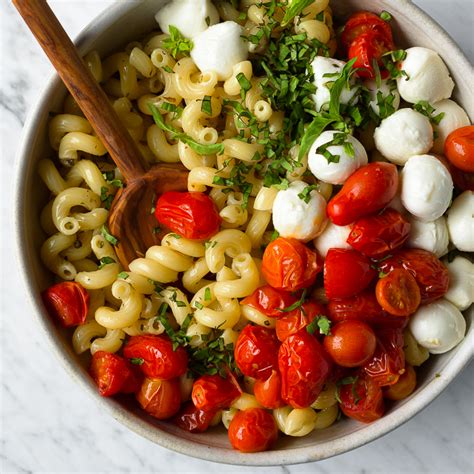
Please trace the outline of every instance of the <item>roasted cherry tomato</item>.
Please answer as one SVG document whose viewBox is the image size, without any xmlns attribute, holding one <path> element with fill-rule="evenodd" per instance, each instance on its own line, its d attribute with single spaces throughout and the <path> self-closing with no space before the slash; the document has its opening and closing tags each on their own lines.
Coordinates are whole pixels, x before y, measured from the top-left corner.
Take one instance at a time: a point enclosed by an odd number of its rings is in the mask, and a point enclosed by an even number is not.
<svg viewBox="0 0 474 474">
<path fill-rule="evenodd" d="M 441 297 L 448 291 L 449 283 L 449 273 L 445 265 L 431 252 L 421 249 L 403 249 L 394 254 L 393 256 L 379 263 L 378 266 L 383 273 L 388 274 L 395 269 L 403 268 L 409 271 L 414 277 L 420 290 L 421 296 L 421 304 L 426 304 L 435 300 Z"/>
<path fill-rule="evenodd" d="M 457 129 L 450 133 L 446 139 L 444 147 L 444 152 L 446 156 L 453 165 L 464 172 L 474 173 L 474 126 L 470 125 Z"/>
<path fill-rule="evenodd" d="M 382 390 L 375 382 L 365 375 L 360 375 L 352 378 L 347 378 L 339 381 L 339 395 L 340 401 L 339 405 L 344 414 L 349 417 L 365 423 L 369 423 L 381 418 L 384 412 L 384 406 Z"/>
<path fill-rule="evenodd" d="M 330 320 L 334 323 L 347 320 L 358 320 L 363 321 L 375 327 L 383 327 L 402 328 L 406 326 L 408 318 L 395 317 L 387 313 L 379 304 L 376 298 L 375 292 L 371 289 L 369 289 L 349 298 L 337 300 L 331 300 L 327 306 L 327 314 Z"/>
<path fill-rule="evenodd" d="M 192 402 L 187 402 L 182 408 L 174 420 L 175 424 L 184 430 L 195 433 L 203 432 L 207 430 L 217 411 L 206 411 L 196 408 Z"/>
<path fill-rule="evenodd" d="M 200 409 L 205 411 L 209 411 L 227 408 L 241 395 L 242 391 L 234 376 L 228 371 L 226 379 L 218 375 L 205 375 L 196 380 L 193 385 L 192 396 L 192 400 L 195 406 Z"/>
<path fill-rule="evenodd" d="M 280 345 L 278 360 L 282 384 L 281 396 L 283 400 L 288 404 L 295 408 L 305 408 L 311 405 L 317 397 L 321 391 L 323 386 L 327 379 L 331 368 L 331 362 L 323 347 L 313 335 L 310 335 L 307 331 L 303 330 L 298 333 L 290 336 Z"/>
<path fill-rule="evenodd" d="M 356 38 L 363 34 L 371 32 L 376 33 L 385 38 L 388 43 L 393 44 L 393 37 L 390 25 L 375 14 L 370 12 L 361 11 L 352 15 L 346 23 L 341 36 L 341 41 L 347 49 Z"/>
<path fill-rule="evenodd" d="M 265 285 L 258 288 L 252 294 L 241 301 L 241 305 L 249 305 L 268 317 L 277 318 L 283 317 L 287 314 L 284 310 L 294 304 L 298 300 L 291 293 L 281 290 L 277 290 L 269 285 Z"/>
<path fill-rule="evenodd" d="M 169 191 L 161 195 L 156 203 L 155 216 L 159 223 L 167 227 L 176 233 L 186 238 L 193 239 L 206 239 L 211 237 L 218 232 L 221 219 L 214 201 L 206 194 L 198 192 L 181 192 Z"/>
<path fill-rule="evenodd" d="M 378 33 L 372 31 L 370 32 L 364 33 L 356 37 L 349 47 L 348 55 L 349 59 L 357 58 L 353 66 L 353 67 L 358 69 L 356 73 L 359 77 L 373 79 L 376 77 L 376 73 L 374 69 L 374 63 L 376 62 L 380 70 L 383 66 L 382 55 L 394 49 L 393 42 L 389 42 L 384 36 Z M 388 75 L 387 70 L 381 70 L 381 76 L 384 80 Z"/>
<path fill-rule="evenodd" d="M 346 320 L 338 323 L 330 329 L 332 334 L 325 336 L 323 343 L 324 347 L 335 363 L 344 367 L 355 367 L 360 366 L 367 362 L 373 356 L 376 346 L 376 337 L 374 332 L 369 325 L 361 321 L 353 320 Z"/>
<path fill-rule="evenodd" d="M 399 212 L 391 208 L 387 208 L 379 214 L 364 217 L 356 221 L 353 225 L 347 241 L 354 249 L 367 256 L 373 258 L 379 258 L 389 253 L 402 246 L 409 236 L 411 225 Z"/>
<path fill-rule="evenodd" d="M 266 450 L 277 440 L 278 434 L 278 429 L 275 421 L 271 413 L 261 408 L 249 408 L 236 413 L 229 426 L 228 433 L 230 442 L 233 448 L 243 452 L 257 452 Z"/>
<path fill-rule="evenodd" d="M 42 298 L 48 312 L 52 316 L 60 322 L 65 327 L 71 327 L 80 325 L 84 323 L 87 317 L 89 302 L 89 294 L 81 285 L 75 282 L 61 282 L 50 287 L 42 293 Z"/>
<path fill-rule="evenodd" d="M 415 312 L 420 304 L 421 300 L 420 290 L 415 279 L 409 271 L 404 269 L 395 269 L 378 281 L 376 287 L 376 297 L 378 302 L 385 311 L 392 315 L 406 317 Z"/>
<path fill-rule="evenodd" d="M 463 191 L 468 190 L 474 191 L 474 172 L 472 173 L 465 172 L 457 168 L 449 162 L 449 170 L 451 174 L 454 184 L 456 187 Z"/>
<path fill-rule="evenodd" d="M 395 196 L 398 186 L 398 174 L 396 166 L 390 163 L 378 162 L 374 162 L 360 168 L 353 173 L 347 180 L 340 191 L 329 201 L 327 209 L 327 214 L 334 224 L 342 226 L 350 224 L 360 218 L 371 214 L 377 212 L 385 207 Z"/>
<path fill-rule="evenodd" d="M 395 384 L 398 380 L 401 374 L 403 374 L 405 365 L 405 358 L 403 348 L 404 343 L 403 332 L 401 329 L 381 328 L 376 330 L 377 341 L 377 345 L 374 356 L 362 367 L 366 374 L 380 386 L 385 386 Z"/>
<path fill-rule="evenodd" d="M 270 376 L 265 380 L 256 380 L 253 389 L 256 400 L 264 407 L 270 409 L 278 408 L 284 406 L 284 403 L 281 397 L 281 376 L 277 370 L 273 370 Z"/>
<path fill-rule="evenodd" d="M 145 378 L 139 391 L 136 397 L 141 406 L 147 413 L 156 418 L 161 420 L 170 418 L 175 415 L 179 411 L 181 403 L 180 387 L 178 379 L 165 380 L 153 378 Z"/>
<path fill-rule="evenodd" d="M 143 359 L 143 363 L 139 366 L 142 371 L 147 377 L 165 379 L 171 379 L 184 374 L 187 370 L 188 358 L 186 350 L 181 346 L 173 350 L 173 344 L 167 336 L 161 335 L 141 335 L 139 336 L 132 336 L 125 347 L 123 352 L 125 357 L 129 359 Z"/>
<path fill-rule="evenodd" d="M 337 299 L 350 297 L 364 290 L 372 281 L 376 276 L 376 271 L 372 268 L 372 264 L 368 258 L 354 250 L 334 248 L 330 248 L 325 259 L 324 270 L 324 288 L 328 299 Z"/>
<path fill-rule="evenodd" d="M 310 300 L 309 300 L 296 310 L 289 313 L 287 313 L 276 321 L 276 334 L 278 339 L 282 342 L 288 337 L 293 334 L 295 334 L 306 327 L 318 316 L 326 315 L 326 308 L 320 303 Z"/>
<path fill-rule="evenodd" d="M 383 393 L 385 398 L 392 400 L 401 400 L 408 397 L 412 393 L 416 387 L 417 380 L 416 377 L 416 373 L 413 367 L 409 365 L 406 365 L 405 372 L 401 375 L 396 383 L 386 388 Z"/>
<path fill-rule="evenodd" d="M 273 330 L 258 326 L 253 326 L 248 323 L 241 332 L 235 345 L 234 353 L 235 361 L 242 374 L 258 379 L 265 379 L 269 377 L 274 369 L 278 367 L 278 353 L 279 343 Z"/>
<path fill-rule="evenodd" d="M 293 238 L 285 238 L 279 237 L 272 242 L 267 246 L 263 255 L 262 266 L 262 273 L 268 284 L 277 289 L 289 291 L 294 291 L 311 286 L 314 282 L 318 273 L 322 270 L 322 260 L 317 253 L 311 250 L 304 244 Z"/>
<path fill-rule="evenodd" d="M 133 393 L 140 387 L 141 379 L 127 362 L 125 359 L 116 354 L 103 351 L 98 351 L 93 354 L 90 369 L 90 373 L 99 389 L 99 393 L 104 397 L 108 397 L 120 392 L 125 393 Z"/>
</svg>

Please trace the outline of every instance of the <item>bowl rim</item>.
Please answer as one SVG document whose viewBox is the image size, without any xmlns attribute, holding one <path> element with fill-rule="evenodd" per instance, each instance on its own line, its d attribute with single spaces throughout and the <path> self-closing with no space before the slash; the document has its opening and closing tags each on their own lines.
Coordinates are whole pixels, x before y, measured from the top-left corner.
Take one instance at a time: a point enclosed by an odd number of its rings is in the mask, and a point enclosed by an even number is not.
<svg viewBox="0 0 474 474">
<path fill-rule="evenodd" d="M 229 449 L 208 446 L 185 439 L 152 426 L 112 400 L 100 396 L 90 378 L 82 371 L 67 349 L 50 329 L 46 314 L 39 298 L 35 298 L 34 291 L 35 282 L 28 264 L 28 249 L 22 245 L 22 236 L 26 233 L 25 222 L 20 211 L 25 207 L 25 195 L 22 191 L 22 184 L 26 181 L 27 171 L 26 161 L 30 153 L 30 146 L 35 136 L 38 120 L 48 108 L 48 103 L 55 90 L 62 84 L 58 75 L 54 73 L 40 93 L 35 105 L 31 108 L 26 119 L 15 159 L 13 212 L 14 230 L 16 237 L 16 256 L 19 266 L 19 271 L 37 322 L 54 353 L 66 371 L 88 394 L 99 406 L 126 427 L 145 438 L 172 451 L 199 459 L 226 464 L 256 466 L 288 465 L 322 460 L 357 448 L 387 434 L 406 422 L 429 405 L 452 381 L 463 369 L 474 356 L 474 330 L 470 330 L 455 356 L 446 365 L 440 377 L 430 381 L 424 389 L 400 408 L 362 429 L 337 439 L 298 448 L 273 450 L 268 452 L 245 454 Z M 104 31 L 119 18 L 137 6 L 134 2 L 118 2 L 105 10 L 91 21 L 77 36 L 74 42 L 79 48 L 98 32 Z M 437 36 L 454 49 L 465 66 L 472 69 L 471 65 L 460 48 L 444 29 L 424 11 L 409 0 L 398 0 L 398 4 L 410 15 L 434 30 Z"/>
</svg>

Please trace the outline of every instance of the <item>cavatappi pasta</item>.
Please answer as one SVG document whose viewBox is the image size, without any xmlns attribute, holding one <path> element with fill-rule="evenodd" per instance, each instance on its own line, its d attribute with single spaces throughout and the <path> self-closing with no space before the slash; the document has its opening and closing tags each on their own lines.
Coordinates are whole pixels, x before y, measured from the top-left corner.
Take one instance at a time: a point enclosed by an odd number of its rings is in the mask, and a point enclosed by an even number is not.
<svg viewBox="0 0 474 474">
<path fill-rule="evenodd" d="M 376 322 L 377 344 L 396 343 L 402 363 L 394 373 L 377 373 L 374 331 L 367 325 L 369 354 L 364 360 L 345 367 L 337 377 L 331 375 L 333 362 L 321 345 L 334 357 L 327 344 L 333 326 L 350 317 L 343 302 L 368 286 L 333 297 L 316 275 L 322 267 L 315 249 L 335 247 L 349 252 L 346 237 L 340 242 L 325 214 L 339 185 L 368 160 L 364 148 L 352 135 L 372 121 L 378 124 L 395 110 L 395 97 L 377 95 L 377 111 L 370 100 L 369 85 L 360 83 L 345 64 L 333 59 L 338 45 L 328 0 L 301 2 L 217 1 L 215 12 L 223 26 L 231 22 L 241 29 L 245 54 L 238 56 L 233 43 L 219 54 L 235 60 L 223 77 L 219 58 L 209 51 L 208 63 L 199 55 L 200 33 L 190 41 L 176 29 L 168 34 L 154 32 L 104 59 L 94 52 L 85 55 L 85 63 L 107 94 L 118 116 L 148 163 L 182 163 L 188 170 L 188 192 L 208 195 L 219 224 L 216 232 L 204 239 L 191 238 L 172 228 L 161 240 L 123 269 L 115 251 L 116 239 L 107 229 L 108 212 L 116 191 L 126 185 L 100 140 L 69 95 L 62 110 L 50 119 L 48 134 L 54 156 L 39 161 L 38 173 L 51 195 L 41 215 L 41 225 L 46 237 L 40 252 L 44 264 L 60 282 L 78 283 L 88 296 L 83 318 L 73 331 L 72 342 L 76 354 L 92 353 L 92 375 L 98 379 L 95 357 L 118 357 L 130 372 L 148 364 L 146 352 L 131 356 L 133 341 L 170 340 L 175 355 L 186 349 L 189 358 L 188 375 L 180 372 L 176 386 L 182 403 L 204 397 L 204 377 L 219 377 L 230 385 L 220 391 L 220 395 L 237 390 L 234 396 L 215 405 L 205 427 L 223 423 L 233 440 L 232 424 L 247 414 L 264 412 L 276 429 L 289 436 L 300 437 L 332 425 L 342 412 L 357 419 L 372 373 L 385 386 L 402 380 L 405 364 L 420 366 L 429 356 L 429 350 L 417 341 L 417 328 L 389 330 L 382 335 Z M 294 381 L 302 374 L 292 367 L 316 359 L 323 383 Z M 269 337 L 271 350 L 241 356 L 243 341 L 250 347 Z M 381 416 L 382 391 L 377 387 L 380 398 L 364 422 Z M 238 391 L 225 376 L 229 369 L 237 377 L 243 375 Z M 278 360 L 278 364 L 257 370 L 260 358 Z M 144 370 L 146 385 L 164 379 Z M 308 146 L 328 133 L 333 134 L 315 150 Z M 286 243 L 276 249 L 269 265 L 268 252 L 282 238 Z M 290 15 L 297 3 L 305 3 L 305 9 Z M 294 263 L 288 263 L 281 252 L 289 251 Z M 388 264 L 376 268 L 383 279 Z M 216 61 L 216 70 L 200 67 Z M 247 367 L 242 357 L 257 359 Z M 270 404 L 267 397 L 270 390 L 276 391 Z M 204 402 L 192 410 L 206 410 Z M 136 396 L 142 404 L 143 390 Z M 302 346 L 312 348 L 299 353 Z"/>
</svg>

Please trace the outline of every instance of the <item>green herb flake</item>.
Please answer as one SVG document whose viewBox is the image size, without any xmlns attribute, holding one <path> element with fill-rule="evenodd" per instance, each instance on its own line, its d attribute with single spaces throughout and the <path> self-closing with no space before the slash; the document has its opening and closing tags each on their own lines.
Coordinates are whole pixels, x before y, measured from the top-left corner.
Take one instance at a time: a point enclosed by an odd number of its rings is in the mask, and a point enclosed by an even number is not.
<svg viewBox="0 0 474 474">
<path fill-rule="evenodd" d="M 305 301 L 307 292 L 307 289 L 304 289 L 300 298 L 300 299 L 291 305 L 285 308 L 281 309 L 278 310 L 285 313 L 291 312 L 301 307 Z"/>
<path fill-rule="evenodd" d="M 336 400 L 340 403 L 342 403 L 342 401 L 340 397 L 340 387 L 343 385 L 348 385 L 352 384 L 352 391 L 354 398 L 355 404 L 357 404 L 360 400 L 360 398 L 356 390 L 356 384 L 359 378 L 358 376 L 349 376 L 339 380 L 336 384 L 336 391 L 335 396 Z"/>
<path fill-rule="evenodd" d="M 286 8 L 285 14 L 281 22 L 281 26 L 284 27 L 288 25 L 296 16 L 300 15 L 305 8 L 312 4 L 314 0 L 293 0 Z"/>
<path fill-rule="evenodd" d="M 106 241 L 115 246 L 118 242 L 118 239 L 111 234 L 110 233 L 106 225 L 104 224 L 101 228 L 100 230 L 102 235 Z"/>
<path fill-rule="evenodd" d="M 130 358 L 129 360 L 132 365 L 137 365 L 139 366 L 143 364 L 144 363 L 144 359 L 142 358 Z"/>
<path fill-rule="evenodd" d="M 175 233 L 172 233 L 168 234 L 170 238 L 171 237 L 172 237 L 176 239 L 180 239 L 182 238 L 181 235 Z"/>
<path fill-rule="evenodd" d="M 390 13 L 384 10 L 384 11 L 381 12 L 380 17 L 383 20 L 387 22 L 390 22 L 392 19 L 392 17 Z"/>
<path fill-rule="evenodd" d="M 312 185 L 307 185 L 302 192 L 298 194 L 298 197 L 302 200 L 307 204 L 310 202 L 311 198 L 311 192 L 318 189 L 319 186 L 316 184 Z"/>
<path fill-rule="evenodd" d="M 116 262 L 113 258 L 109 257 L 105 256 L 107 257 L 102 257 L 99 262 L 100 262 L 100 264 L 98 268 L 100 269 L 109 264 L 116 263 Z"/>
<path fill-rule="evenodd" d="M 430 121 L 434 125 L 438 126 L 445 115 L 444 111 L 434 116 L 435 108 L 426 101 L 418 101 L 413 107 L 416 111 L 426 116 Z"/>
<path fill-rule="evenodd" d="M 107 187 L 101 187 L 101 191 L 100 198 L 102 203 L 103 201 L 105 209 L 110 210 L 114 196 L 113 194 L 109 194 L 109 191 Z"/>
<path fill-rule="evenodd" d="M 205 290 L 204 297 L 205 301 L 211 301 L 211 292 L 209 287 L 208 286 Z"/>
<path fill-rule="evenodd" d="M 239 72 L 241 73 L 237 74 L 236 78 L 241 88 L 240 95 L 241 93 L 241 99 L 245 101 L 246 94 L 251 88 L 252 86 L 250 82 L 244 74 L 245 73 Z"/>
<path fill-rule="evenodd" d="M 169 25 L 169 37 L 163 40 L 162 45 L 175 59 L 179 56 L 189 56 L 191 51 L 193 48 L 193 42 L 183 36 L 181 32 L 174 25 Z"/>
<path fill-rule="evenodd" d="M 201 111 L 206 114 L 210 116 L 212 115 L 212 109 L 211 96 L 206 95 L 206 96 L 203 97 L 201 105 Z"/>
<path fill-rule="evenodd" d="M 201 310 L 205 307 L 202 304 L 197 301 L 196 302 L 195 300 L 194 305 L 197 309 Z"/>
<path fill-rule="evenodd" d="M 278 238 L 279 236 L 279 232 L 276 230 L 274 230 L 271 235 L 270 240 L 270 242 L 272 242 Z"/>
<path fill-rule="evenodd" d="M 129 274 L 127 272 L 123 271 L 121 272 L 117 275 L 118 277 L 118 278 L 126 280 L 128 277 L 129 279 Z"/>
</svg>

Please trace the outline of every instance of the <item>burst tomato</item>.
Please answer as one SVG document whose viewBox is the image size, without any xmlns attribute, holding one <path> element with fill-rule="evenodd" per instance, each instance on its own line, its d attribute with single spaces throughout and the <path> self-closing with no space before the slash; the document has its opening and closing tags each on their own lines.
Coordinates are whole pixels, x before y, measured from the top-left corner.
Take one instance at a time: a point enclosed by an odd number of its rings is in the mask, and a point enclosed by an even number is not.
<svg viewBox="0 0 474 474">
<path fill-rule="evenodd" d="M 275 442 L 278 436 L 278 429 L 275 421 L 271 413 L 261 408 L 250 408 L 236 413 L 229 426 L 228 434 L 230 442 L 233 448 L 243 452 L 256 452 L 263 451 L 269 448 L 271 444 Z"/>
<path fill-rule="evenodd" d="M 377 341 L 377 346 L 373 357 L 362 367 L 368 377 L 380 386 L 384 386 L 391 385 L 397 382 L 401 374 L 403 374 L 405 365 L 405 358 L 403 348 L 404 343 L 403 332 L 401 329 L 386 328 L 381 328 L 376 331 Z"/>
<path fill-rule="evenodd" d="M 160 335 L 144 335 L 142 336 L 132 336 L 125 347 L 123 352 L 125 357 L 129 359 L 143 359 L 143 363 L 139 367 L 147 377 L 165 379 L 171 379 L 184 374 L 187 370 L 188 358 L 186 350 L 181 346 L 173 350 L 173 344 L 168 336 Z"/>
<path fill-rule="evenodd" d="M 139 403 L 144 410 L 152 416 L 161 420 L 170 418 L 175 415 L 179 411 L 181 403 L 180 387 L 178 379 L 165 380 L 150 378 L 145 378 L 139 391 L 136 396 Z"/>
<path fill-rule="evenodd" d="M 366 256 L 373 258 L 379 258 L 402 246 L 409 236 L 411 225 L 399 212 L 391 208 L 387 208 L 379 214 L 361 218 L 355 222 L 346 241 L 355 249 Z"/>
<path fill-rule="evenodd" d="M 270 409 L 278 408 L 284 406 L 284 403 L 281 397 L 281 376 L 277 370 L 273 370 L 270 376 L 265 380 L 256 380 L 253 389 L 256 400 L 264 407 Z"/>
<path fill-rule="evenodd" d="M 319 255 L 315 252 L 311 250 L 304 244 L 293 238 L 285 238 L 279 237 L 267 246 L 263 255 L 262 264 L 262 274 L 268 284 L 277 289 L 289 291 L 294 291 L 311 286 L 314 282 L 318 273 L 322 270 L 322 261 Z"/>
<path fill-rule="evenodd" d="M 474 173 L 474 126 L 470 125 L 457 129 L 450 133 L 446 139 L 444 147 L 444 153 L 451 163 L 457 168 L 468 173 Z"/>
<path fill-rule="evenodd" d="M 370 260 L 368 258 L 354 250 L 331 248 L 327 254 L 324 265 L 324 288 L 328 299 L 337 299 L 350 297 L 364 290 L 372 281 L 376 276 L 376 271 L 372 268 Z"/>
<path fill-rule="evenodd" d="M 364 11 L 360 11 L 352 15 L 346 23 L 341 36 L 341 41 L 347 49 L 355 39 L 361 35 L 367 33 L 372 32 L 382 36 L 391 44 L 393 44 L 393 37 L 391 28 L 389 24 L 374 13 Z"/>
<path fill-rule="evenodd" d="M 416 373 L 413 367 L 409 365 L 406 365 L 405 372 L 401 375 L 396 383 L 388 387 L 383 391 L 384 397 L 393 400 L 401 400 L 408 397 L 412 393 L 416 387 L 417 380 L 416 377 Z"/>
<path fill-rule="evenodd" d="M 383 273 L 388 274 L 395 269 L 403 268 L 409 271 L 414 277 L 420 290 L 421 296 L 421 304 L 426 304 L 435 300 L 441 297 L 447 292 L 449 285 L 449 272 L 443 263 L 432 253 L 428 251 L 420 249 L 404 249 L 399 251 L 391 257 L 379 263 L 379 268 Z"/>
<path fill-rule="evenodd" d="M 218 375 L 206 375 L 202 376 L 194 382 L 192 392 L 192 400 L 195 406 L 200 409 L 205 411 L 209 411 L 227 408 L 241 395 L 242 391 L 234 376 L 229 371 L 225 379 Z"/>
<path fill-rule="evenodd" d="M 326 315 L 326 308 L 321 304 L 311 300 L 304 303 L 301 307 L 289 313 L 283 313 L 286 315 L 276 320 L 276 334 L 278 339 L 282 342 L 288 337 L 293 334 L 295 334 L 306 327 L 317 317 L 322 315 Z"/>
<path fill-rule="evenodd" d="M 89 302 L 89 294 L 81 285 L 75 282 L 61 282 L 50 287 L 42 293 L 42 298 L 48 312 L 52 316 L 60 322 L 65 327 L 71 327 L 80 325 L 84 323 L 87 317 Z"/>
<path fill-rule="evenodd" d="M 375 327 L 394 327 L 402 328 L 406 326 L 408 318 L 395 317 L 387 313 L 379 304 L 373 290 L 369 289 L 358 294 L 352 297 L 338 300 L 331 300 L 327 306 L 327 311 L 329 319 L 334 323 L 347 320 L 358 320 L 363 321 Z"/>
<path fill-rule="evenodd" d="M 295 408 L 305 408 L 311 405 L 320 393 L 330 371 L 331 363 L 323 347 L 314 336 L 305 331 L 301 331 L 290 336 L 281 344 L 279 351 L 278 360 L 282 386 L 281 395 L 283 400 L 288 404 Z"/>
<path fill-rule="evenodd" d="M 175 424 L 184 430 L 195 433 L 203 432 L 207 430 L 217 411 L 206 411 L 196 408 L 192 402 L 187 402 L 182 408 L 180 412 L 174 420 Z"/>
<path fill-rule="evenodd" d="M 360 218 L 371 214 L 377 212 L 385 207 L 394 198 L 398 188 L 398 172 L 396 166 L 390 163 L 378 162 L 374 162 L 360 168 L 351 175 L 344 184 L 342 188 L 329 202 L 327 208 L 327 214 L 333 223 L 341 226 L 350 224 Z"/>
<path fill-rule="evenodd" d="M 368 376 L 360 375 L 352 379 L 351 383 L 342 383 L 339 387 L 340 408 L 346 416 L 365 423 L 369 423 L 382 417 L 384 410 L 383 394 L 381 388 L 372 380 Z M 346 379 L 339 382 L 349 381 Z"/>
<path fill-rule="evenodd" d="M 360 366 L 367 362 L 373 356 L 376 346 L 376 338 L 373 330 L 365 322 L 354 320 L 347 320 L 336 324 L 331 329 L 331 334 L 325 337 L 323 343 L 324 347 L 335 363 L 341 366 L 350 368 Z"/>
<path fill-rule="evenodd" d="M 375 61 L 381 70 L 383 64 L 382 59 L 383 54 L 394 49 L 394 45 L 393 42 L 389 41 L 381 34 L 372 31 L 370 32 L 364 33 L 356 37 L 349 47 L 348 55 L 349 59 L 357 58 L 353 66 L 353 67 L 358 69 L 356 73 L 359 77 L 373 79 L 377 76 L 376 75 L 374 68 Z M 381 73 L 381 77 L 385 79 L 388 75 L 387 70 L 382 70 Z"/>
<path fill-rule="evenodd" d="M 90 369 L 90 373 L 99 389 L 99 393 L 104 397 L 108 397 L 120 392 L 125 393 L 131 393 L 136 391 L 140 386 L 141 378 L 135 372 L 125 359 L 116 354 L 103 351 L 98 351 L 93 354 Z"/>
<path fill-rule="evenodd" d="M 288 292 L 281 290 L 277 290 L 269 285 L 265 285 L 258 288 L 252 294 L 241 301 L 241 305 L 249 305 L 268 317 L 277 318 L 283 317 L 286 313 L 282 310 L 289 307 L 294 304 L 297 300 L 295 297 Z"/>
<path fill-rule="evenodd" d="M 376 298 L 381 307 L 391 315 L 404 317 L 408 316 L 416 311 L 420 303 L 421 299 L 420 290 L 416 281 L 410 272 L 404 269 L 395 269 L 386 276 L 378 281 L 376 287 Z"/>
<path fill-rule="evenodd" d="M 159 223 L 167 227 L 176 233 L 186 238 L 193 239 L 206 239 L 211 237 L 218 232 L 221 219 L 214 201 L 204 193 L 196 192 L 183 192 L 169 191 L 161 195 L 157 201 L 155 211 L 155 216 Z"/>
<path fill-rule="evenodd" d="M 239 369 L 244 375 L 258 379 L 265 379 L 269 377 L 274 369 L 276 369 L 278 364 L 278 352 L 279 344 L 274 331 L 260 326 L 253 326 L 248 324 L 241 332 L 235 345 L 234 353 L 235 361 Z"/>
</svg>

